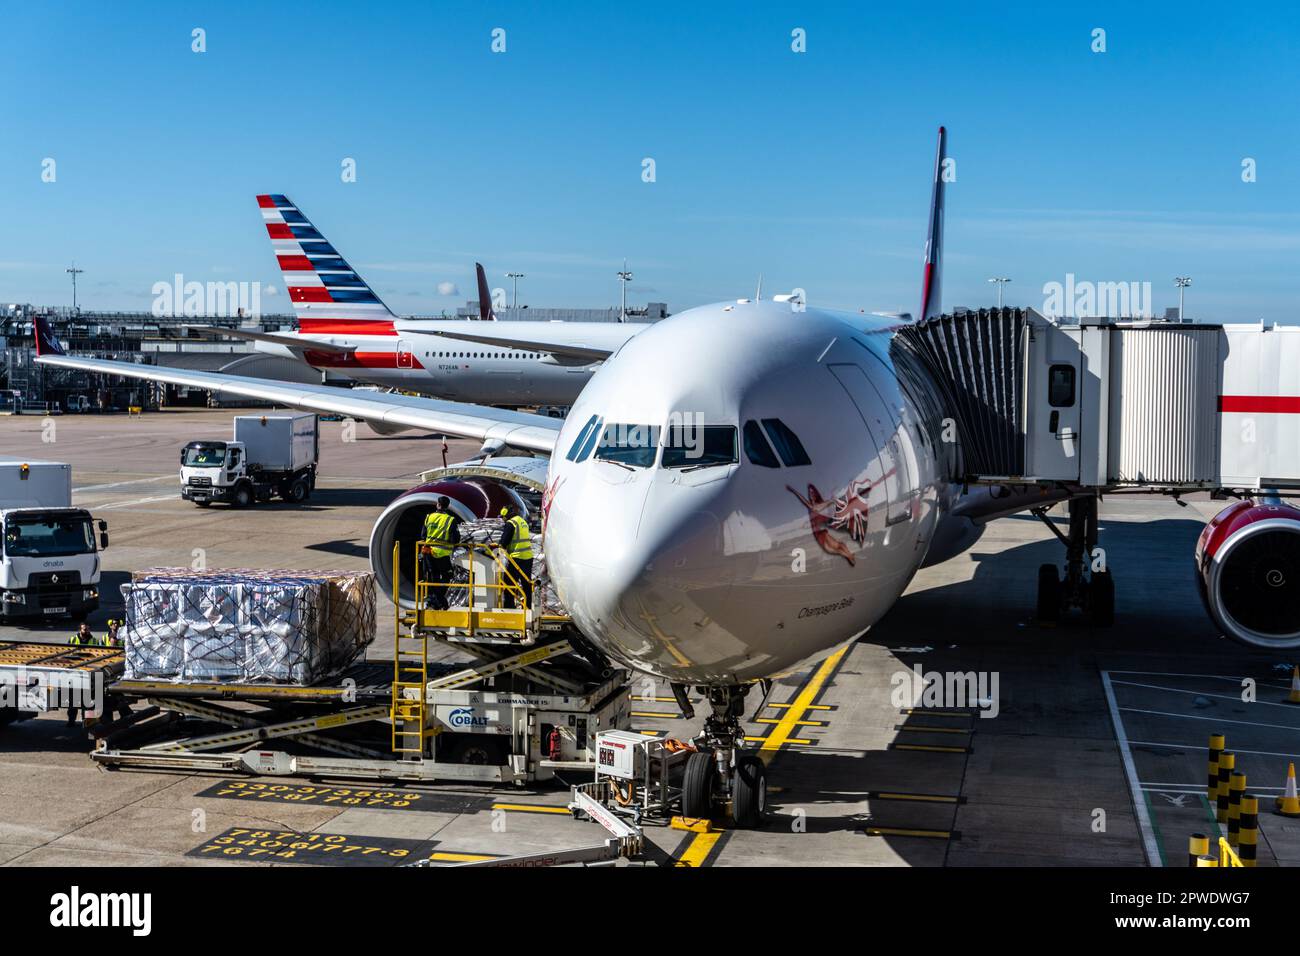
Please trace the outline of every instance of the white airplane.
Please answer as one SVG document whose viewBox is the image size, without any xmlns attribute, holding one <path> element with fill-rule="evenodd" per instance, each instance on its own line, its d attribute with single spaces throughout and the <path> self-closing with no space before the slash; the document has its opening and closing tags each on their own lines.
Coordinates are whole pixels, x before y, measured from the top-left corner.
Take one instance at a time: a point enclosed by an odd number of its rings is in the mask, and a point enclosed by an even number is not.
<svg viewBox="0 0 1300 956">
<path fill-rule="evenodd" d="M 491 475 L 541 486 L 548 575 L 581 634 L 621 665 L 668 680 L 686 708 L 686 688 L 700 688 L 711 706 L 697 752 L 687 764 L 682 813 L 705 817 L 718 799 L 731 798 L 738 826 L 757 826 L 767 797 L 764 766 L 743 744 L 743 699 L 754 684 L 807 666 L 857 638 L 884 616 L 922 566 L 946 560 L 971 546 L 990 519 L 1071 496 L 1072 489 L 962 489 L 954 444 L 942 441 L 942 390 L 932 373 L 910 361 L 900 333 L 911 320 L 820 310 L 789 302 L 740 300 L 695 308 L 653 325 L 607 356 L 563 422 L 536 415 L 403 396 L 350 394 L 339 390 L 65 356 L 44 329 L 40 363 L 225 391 L 298 407 L 500 442 L 550 455 L 546 459 L 497 460 L 458 478 L 456 470 L 397 499 L 380 517 L 371 540 L 372 564 L 382 584 L 393 584 L 386 565 L 395 540 L 412 540 L 435 495 L 447 494 L 463 517 L 481 516 L 511 492 Z M 922 320 L 940 314 L 945 136 L 940 129 L 920 310 Z M 1243 639 L 1263 647 L 1298 646 L 1300 639 L 1260 624 Z M 1251 531 L 1239 514 L 1212 534 L 1207 554 L 1231 552 L 1222 541 Z M 1300 536 L 1300 511 L 1283 506 L 1267 515 Z M 1272 599 L 1296 601 L 1299 576 L 1291 575 Z M 1211 591 L 1211 611 L 1232 617 Z M 1255 549 L 1250 561 L 1273 560 Z"/>
<path fill-rule="evenodd" d="M 586 385 L 602 359 L 646 327 L 648 323 L 558 322 L 525 321 L 501 323 L 488 340 L 475 334 L 482 331 L 481 320 L 496 320 L 482 264 L 476 264 L 480 320 L 420 320 L 399 318 L 286 196 L 266 193 L 257 198 L 287 291 L 299 321 L 297 331 L 269 333 L 191 325 L 204 333 L 252 341 L 257 350 L 302 361 L 319 370 L 335 370 L 361 382 L 453 400 L 494 405 L 570 405 Z"/>
</svg>

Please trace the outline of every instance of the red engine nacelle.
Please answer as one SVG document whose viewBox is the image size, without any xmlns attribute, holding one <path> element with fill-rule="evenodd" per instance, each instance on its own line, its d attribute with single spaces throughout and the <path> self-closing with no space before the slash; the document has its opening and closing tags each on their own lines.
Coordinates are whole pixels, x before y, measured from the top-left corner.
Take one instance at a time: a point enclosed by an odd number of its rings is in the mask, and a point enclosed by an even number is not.
<svg viewBox="0 0 1300 956">
<path fill-rule="evenodd" d="M 1198 540 L 1195 556 L 1202 596 L 1212 618 L 1228 636 L 1251 646 L 1272 649 L 1300 648 L 1300 509 L 1282 503 L 1260 503 L 1246 499 L 1224 509 L 1209 522 Z"/>
<path fill-rule="evenodd" d="M 516 491 L 497 481 L 487 478 L 446 478 L 412 488 L 393 501 L 375 522 L 370 541 L 371 565 L 381 592 L 391 597 L 393 593 L 393 549 L 395 543 L 401 542 L 398 568 L 400 605 L 408 610 L 414 603 L 415 543 L 422 539 L 424 518 L 431 512 L 438 497 L 445 496 L 450 499 L 452 511 L 463 520 L 474 520 L 497 515 L 506 504 L 516 505 L 524 515 L 529 514 L 527 504 Z"/>
</svg>

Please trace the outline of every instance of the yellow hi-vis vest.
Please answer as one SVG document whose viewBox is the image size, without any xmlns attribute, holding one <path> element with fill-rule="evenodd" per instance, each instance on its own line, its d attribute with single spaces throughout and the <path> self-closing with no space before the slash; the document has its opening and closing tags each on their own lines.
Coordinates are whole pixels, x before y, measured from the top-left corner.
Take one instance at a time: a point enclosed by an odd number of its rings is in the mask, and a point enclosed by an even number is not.
<svg viewBox="0 0 1300 956">
<path fill-rule="evenodd" d="M 515 515 L 508 519 L 514 530 L 514 534 L 510 547 L 509 554 L 511 558 L 517 560 L 533 558 L 529 528 L 525 519 L 519 515 Z"/>
<path fill-rule="evenodd" d="M 451 514 L 442 512 L 433 512 L 426 517 L 424 525 L 424 540 L 431 542 L 430 551 L 434 557 L 446 557 L 451 555 L 453 550 L 450 538 L 450 529 L 453 518 Z"/>
</svg>

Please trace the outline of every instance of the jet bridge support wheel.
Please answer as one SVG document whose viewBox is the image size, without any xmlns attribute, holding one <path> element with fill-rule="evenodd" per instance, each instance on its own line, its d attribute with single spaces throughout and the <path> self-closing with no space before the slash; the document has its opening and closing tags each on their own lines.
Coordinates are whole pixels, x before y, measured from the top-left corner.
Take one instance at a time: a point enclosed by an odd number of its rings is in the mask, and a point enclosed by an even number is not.
<svg viewBox="0 0 1300 956">
<path fill-rule="evenodd" d="M 1068 500 L 1069 519 L 1068 533 L 1062 533 L 1047 516 L 1048 508 L 1037 508 L 1032 510 L 1065 546 L 1066 558 L 1063 578 L 1053 564 L 1042 564 L 1038 571 L 1037 618 L 1042 623 L 1056 623 L 1069 611 L 1079 611 L 1092 626 L 1107 627 L 1114 622 L 1114 581 L 1110 571 L 1103 569 L 1093 569 L 1093 559 L 1098 553 L 1098 496 L 1082 495 Z"/>
<path fill-rule="evenodd" d="M 1114 581 L 1110 571 L 1094 571 L 1091 576 L 1089 587 L 1089 609 L 1092 625 L 1102 627 L 1112 626 L 1114 619 Z"/>
<path fill-rule="evenodd" d="M 1056 624 L 1061 616 L 1062 605 L 1061 582 L 1055 565 L 1048 563 L 1040 565 L 1038 572 L 1037 591 L 1036 619 L 1039 623 Z"/>
</svg>

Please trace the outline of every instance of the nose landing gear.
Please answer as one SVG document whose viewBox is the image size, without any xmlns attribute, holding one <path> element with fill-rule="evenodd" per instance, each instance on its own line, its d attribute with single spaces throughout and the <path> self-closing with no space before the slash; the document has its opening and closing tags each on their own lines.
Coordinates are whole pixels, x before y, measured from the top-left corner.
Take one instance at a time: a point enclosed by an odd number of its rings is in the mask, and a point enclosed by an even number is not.
<svg viewBox="0 0 1300 956">
<path fill-rule="evenodd" d="M 1071 610 L 1081 611 L 1093 626 L 1108 627 L 1114 622 L 1114 581 L 1111 572 L 1105 568 L 1103 559 L 1099 566 L 1093 561 L 1098 539 L 1098 497 L 1091 495 L 1068 499 L 1069 523 L 1068 534 L 1063 534 L 1047 516 L 1048 508 L 1036 508 L 1032 511 L 1066 547 L 1066 560 L 1063 579 L 1055 564 L 1041 564 L 1038 573 L 1037 602 L 1037 618 L 1040 623 L 1056 624 Z"/>
<path fill-rule="evenodd" d="M 761 826 L 766 812 L 767 793 L 766 766 L 754 753 L 743 748 L 744 734 L 740 719 L 748 684 L 702 687 L 713 713 L 706 717 L 703 733 L 697 741 L 698 751 L 688 758 L 683 779 L 681 803 L 683 817 L 711 818 L 729 802 L 734 823 L 739 828 L 753 829 Z"/>
</svg>

